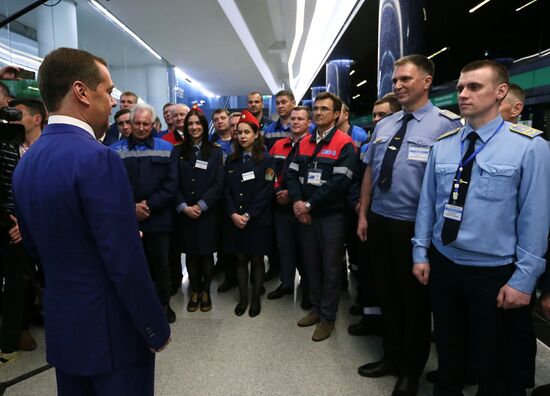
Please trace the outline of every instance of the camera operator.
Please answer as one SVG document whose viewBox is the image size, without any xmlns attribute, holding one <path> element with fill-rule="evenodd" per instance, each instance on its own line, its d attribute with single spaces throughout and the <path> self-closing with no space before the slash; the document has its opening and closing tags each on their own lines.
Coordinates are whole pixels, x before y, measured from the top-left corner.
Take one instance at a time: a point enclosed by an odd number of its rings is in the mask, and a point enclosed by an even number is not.
<svg viewBox="0 0 550 396">
<path fill-rule="evenodd" d="M 12 174 L 18 162 L 32 144 L 38 139 L 45 124 L 47 116 L 45 108 L 42 102 L 36 99 L 14 99 L 9 102 L 9 106 L 21 111 L 21 120 L 12 123 L 23 125 L 24 133 L 17 134 L 13 140 L 0 143 L 0 219 L 1 224 L 0 245 L 0 282 L 4 280 L 4 288 L 2 298 L 2 323 L 0 327 L 0 366 L 17 357 L 17 350 L 35 350 L 36 342 L 30 334 L 28 330 L 30 323 L 29 310 L 25 303 L 26 298 L 30 285 L 37 293 L 38 287 L 36 277 L 36 263 L 24 253 L 15 212 L 12 190 Z M 0 82 L 0 92 L 2 87 Z"/>
</svg>

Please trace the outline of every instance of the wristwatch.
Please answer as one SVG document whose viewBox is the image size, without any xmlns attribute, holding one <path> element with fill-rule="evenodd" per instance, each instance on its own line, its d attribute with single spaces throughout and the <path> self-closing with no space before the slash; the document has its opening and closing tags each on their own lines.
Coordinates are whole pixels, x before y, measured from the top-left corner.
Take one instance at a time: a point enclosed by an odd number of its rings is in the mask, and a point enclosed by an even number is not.
<svg viewBox="0 0 550 396">
<path fill-rule="evenodd" d="M 309 210 L 311 210 L 311 205 L 309 201 L 306 201 L 305 203 L 305 207 Z"/>
</svg>

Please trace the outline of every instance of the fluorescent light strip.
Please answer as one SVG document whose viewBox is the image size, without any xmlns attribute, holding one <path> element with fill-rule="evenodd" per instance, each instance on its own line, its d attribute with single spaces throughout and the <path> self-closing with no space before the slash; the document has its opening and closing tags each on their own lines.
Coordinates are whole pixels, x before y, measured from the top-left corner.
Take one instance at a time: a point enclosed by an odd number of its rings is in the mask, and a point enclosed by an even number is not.
<svg viewBox="0 0 550 396">
<path fill-rule="evenodd" d="M 295 59 L 297 52 L 299 46 L 303 35 L 304 20 L 305 10 L 305 0 L 297 0 L 296 5 L 296 18 L 295 31 L 294 38 L 288 62 L 289 76 L 289 83 L 291 87 L 296 86 L 295 78 L 292 65 L 294 64 Z"/>
<path fill-rule="evenodd" d="M 241 41 L 272 93 L 274 93 L 280 90 L 280 86 L 277 82 L 271 70 L 267 64 L 256 43 L 245 21 L 236 4 L 235 0 L 218 0 L 219 4 Z"/>
<path fill-rule="evenodd" d="M 428 59 L 431 59 L 436 56 L 448 50 L 448 47 L 445 47 L 440 50 L 434 53 L 429 56 L 428 55 Z"/>
<path fill-rule="evenodd" d="M 360 97 L 360 94 L 358 94 L 354 96 L 353 95 L 352 99 L 356 99 L 356 98 Z"/>
<path fill-rule="evenodd" d="M 350 76 L 354 74 L 355 72 L 355 70 L 351 70 L 349 74 Z"/>
<path fill-rule="evenodd" d="M 539 52 L 538 52 L 534 54 L 523 57 L 519 59 L 514 60 L 513 63 L 521 62 L 521 61 L 533 58 L 539 56 L 539 57 L 543 57 L 549 54 L 550 54 L 550 48 L 547 49 L 543 51 Z"/>
<path fill-rule="evenodd" d="M 520 7 L 515 10 L 517 12 L 532 4 L 536 2 L 538 0 L 533 0 L 529 2 Z"/>
<path fill-rule="evenodd" d="M 490 1 L 491 0 L 486 0 L 480 3 L 476 6 L 469 10 L 469 13 L 473 13 L 474 12 L 484 5 Z"/>
<path fill-rule="evenodd" d="M 367 80 L 364 80 L 362 81 L 355 86 L 359 87 L 367 83 Z"/>
<path fill-rule="evenodd" d="M 94 0 L 90 0 L 90 2 L 94 8 L 108 19 L 114 23 L 124 31 L 127 33 L 137 42 L 143 47 L 150 52 L 153 56 L 159 60 L 162 60 L 162 57 L 155 51 L 136 34 L 117 18 L 105 8 L 101 4 Z"/>
<path fill-rule="evenodd" d="M 175 73 L 181 78 L 187 81 L 187 82 L 195 87 L 205 95 L 211 98 L 215 97 L 219 97 L 219 95 L 216 95 L 205 88 L 199 83 L 195 81 L 194 81 L 182 70 L 178 67 L 175 67 Z"/>
</svg>

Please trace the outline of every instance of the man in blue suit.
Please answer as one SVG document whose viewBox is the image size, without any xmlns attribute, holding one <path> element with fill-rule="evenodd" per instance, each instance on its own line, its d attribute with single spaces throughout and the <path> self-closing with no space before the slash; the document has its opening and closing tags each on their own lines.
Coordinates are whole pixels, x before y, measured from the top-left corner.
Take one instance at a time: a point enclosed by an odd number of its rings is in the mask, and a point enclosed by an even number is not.
<svg viewBox="0 0 550 396">
<path fill-rule="evenodd" d="M 114 86 L 104 60 L 81 50 L 60 48 L 46 56 L 40 68 L 38 82 L 44 102 L 50 113 L 49 123 L 42 135 L 21 160 L 14 174 L 13 185 L 19 223 L 24 245 L 30 253 L 39 256 L 45 272 L 44 308 L 47 360 L 55 367 L 59 395 L 152 395 L 154 390 L 154 353 L 163 349 L 170 339 L 170 330 L 152 282 L 140 241 L 132 194 L 123 163 L 116 153 L 95 140 L 108 128 L 108 117 L 115 103 L 111 95 Z"/>
</svg>

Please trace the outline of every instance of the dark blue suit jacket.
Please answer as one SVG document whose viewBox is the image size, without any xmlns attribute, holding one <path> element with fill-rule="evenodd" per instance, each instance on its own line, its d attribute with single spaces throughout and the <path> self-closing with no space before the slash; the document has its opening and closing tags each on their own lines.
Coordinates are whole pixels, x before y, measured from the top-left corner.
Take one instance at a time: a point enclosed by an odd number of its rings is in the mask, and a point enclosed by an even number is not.
<svg viewBox="0 0 550 396">
<path fill-rule="evenodd" d="M 69 375 L 96 375 L 113 371 L 128 364 L 153 358 L 149 348 L 158 349 L 167 341 L 170 331 L 151 279 L 139 236 L 134 202 L 124 165 L 116 153 L 98 142 L 86 131 L 75 126 L 63 124 L 53 124 L 47 126 L 40 137 L 22 159 L 14 173 L 13 184 L 19 223 L 25 247 L 39 256 L 45 272 L 44 312 L 45 320 L 47 361 Z"/>
</svg>

